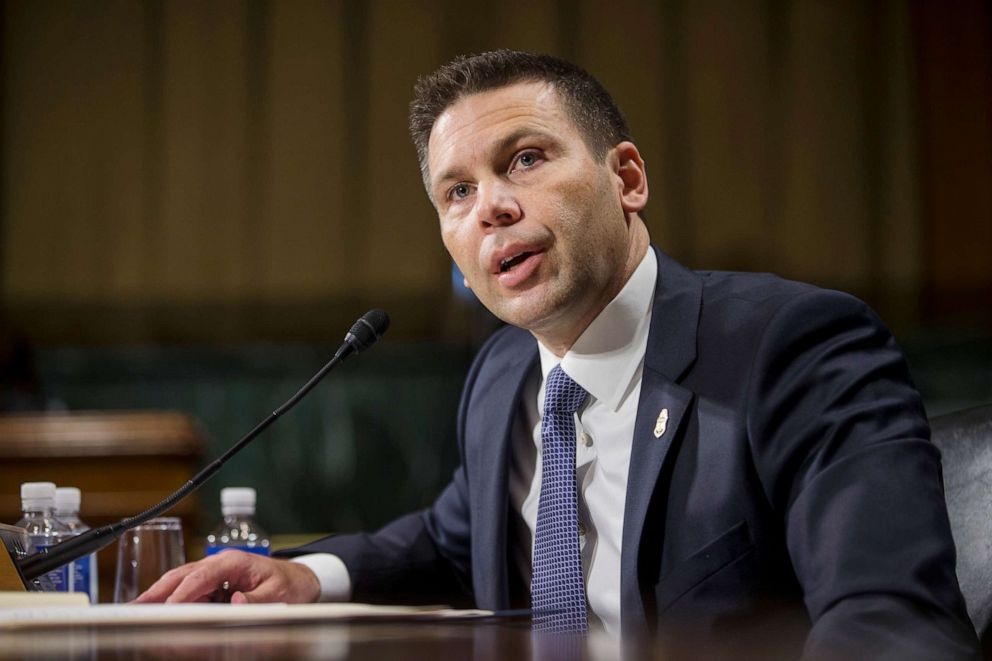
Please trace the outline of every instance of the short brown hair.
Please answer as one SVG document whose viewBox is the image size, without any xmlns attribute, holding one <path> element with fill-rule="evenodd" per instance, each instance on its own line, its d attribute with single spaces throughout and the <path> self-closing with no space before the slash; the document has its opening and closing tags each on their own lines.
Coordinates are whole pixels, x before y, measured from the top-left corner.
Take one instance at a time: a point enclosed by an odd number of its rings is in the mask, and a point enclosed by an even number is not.
<svg viewBox="0 0 992 661">
<path fill-rule="evenodd" d="M 429 188 L 429 174 L 427 160 L 428 142 L 434 123 L 441 114 L 462 97 L 523 82 L 546 82 L 553 85 L 567 113 L 583 135 L 588 147 L 595 158 L 602 159 L 608 150 L 620 142 L 631 138 L 627 121 L 606 89 L 590 74 L 576 65 L 549 55 L 507 50 L 498 50 L 479 54 L 459 57 L 429 75 L 419 79 L 414 89 L 414 98 L 410 105 L 410 128 L 425 185 Z"/>
</svg>

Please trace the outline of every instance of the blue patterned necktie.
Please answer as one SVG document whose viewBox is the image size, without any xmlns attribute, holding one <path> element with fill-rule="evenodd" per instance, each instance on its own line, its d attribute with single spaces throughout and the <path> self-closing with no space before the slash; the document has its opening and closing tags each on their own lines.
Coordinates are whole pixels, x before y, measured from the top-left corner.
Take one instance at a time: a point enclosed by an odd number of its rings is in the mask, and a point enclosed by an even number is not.
<svg viewBox="0 0 992 661">
<path fill-rule="evenodd" d="M 532 569 L 531 594 L 534 629 L 540 631 L 573 632 L 586 631 L 588 626 L 578 527 L 575 447 L 576 437 L 574 414 L 586 399 L 587 393 L 566 374 L 558 364 L 547 376 L 544 412 L 541 431 L 542 447 L 541 486 L 537 518 Z"/>
</svg>

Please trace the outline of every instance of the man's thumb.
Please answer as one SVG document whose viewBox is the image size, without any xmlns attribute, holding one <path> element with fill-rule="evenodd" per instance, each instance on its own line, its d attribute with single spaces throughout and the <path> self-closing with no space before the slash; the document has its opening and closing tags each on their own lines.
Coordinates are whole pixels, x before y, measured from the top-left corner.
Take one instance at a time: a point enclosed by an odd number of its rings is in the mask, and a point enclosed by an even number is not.
<svg viewBox="0 0 992 661">
<path fill-rule="evenodd" d="M 231 596 L 230 604 L 242 604 L 255 603 L 255 600 L 252 596 L 250 592 L 235 591 Z"/>
</svg>

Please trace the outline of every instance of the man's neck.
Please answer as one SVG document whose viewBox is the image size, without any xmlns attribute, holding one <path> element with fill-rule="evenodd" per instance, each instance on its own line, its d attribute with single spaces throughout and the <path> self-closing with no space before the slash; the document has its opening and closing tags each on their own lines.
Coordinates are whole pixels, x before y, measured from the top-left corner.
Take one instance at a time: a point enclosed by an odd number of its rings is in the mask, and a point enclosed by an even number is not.
<svg viewBox="0 0 992 661">
<path fill-rule="evenodd" d="M 569 351 L 581 335 L 619 293 L 629 280 L 649 249 L 650 239 L 646 227 L 636 214 L 631 217 L 631 235 L 630 248 L 627 252 L 627 258 L 622 270 L 622 275 L 611 288 L 605 289 L 593 305 L 587 306 L 585 312 L 580 318 L 556 325 L 550 331 L 536 330 L 531 331 L 535 338 L 545 347 L 561 358 Z"/>
</svg>

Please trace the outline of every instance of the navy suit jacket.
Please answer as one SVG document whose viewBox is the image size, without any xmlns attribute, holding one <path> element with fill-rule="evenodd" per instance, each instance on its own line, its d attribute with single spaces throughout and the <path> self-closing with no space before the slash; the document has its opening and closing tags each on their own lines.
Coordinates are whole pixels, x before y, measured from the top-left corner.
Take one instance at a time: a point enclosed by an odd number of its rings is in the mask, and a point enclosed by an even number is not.
<svg viewBox="0 0 992 661">
<path fill-rule="evenodd" d="M 931 443 L 925 413 L 900 351 L 877 316 L 856 298 L 767 275 L 689 271 L 658 251 L 659 267 L 628 478 L 622 541 L 622 619 L 625 632 L 665 631 L 668 623 L 689 624 L 704 637 L 797 606 L 805 628 L 807 653 L 861 651 L 871 656 L 943 658 L 968 655 L 976 644 L 955 575 L 955 553 L 944 504 L 939 453 Z M 508 482 L 510 432 L 525 379 L 538 365 L 536 342 L 528 332 L 510 326 L 497 332 L 481 350 L 467 377 L 458 417 L 458 440 L 462 462 L 449 485 L 430 508 L 398 519 L 376 533 L 333 536 L 293 552 L 335 552 L 349 568 L 355 600 L 374 602 L 458 600 L 459 595 L 483 609 L 506 609 L 521 586 L 508 554 L 511 533 Z M 668 411 L 667 429 L 659 438 L 653 433 L 662 408 Z"/>
</svg>

